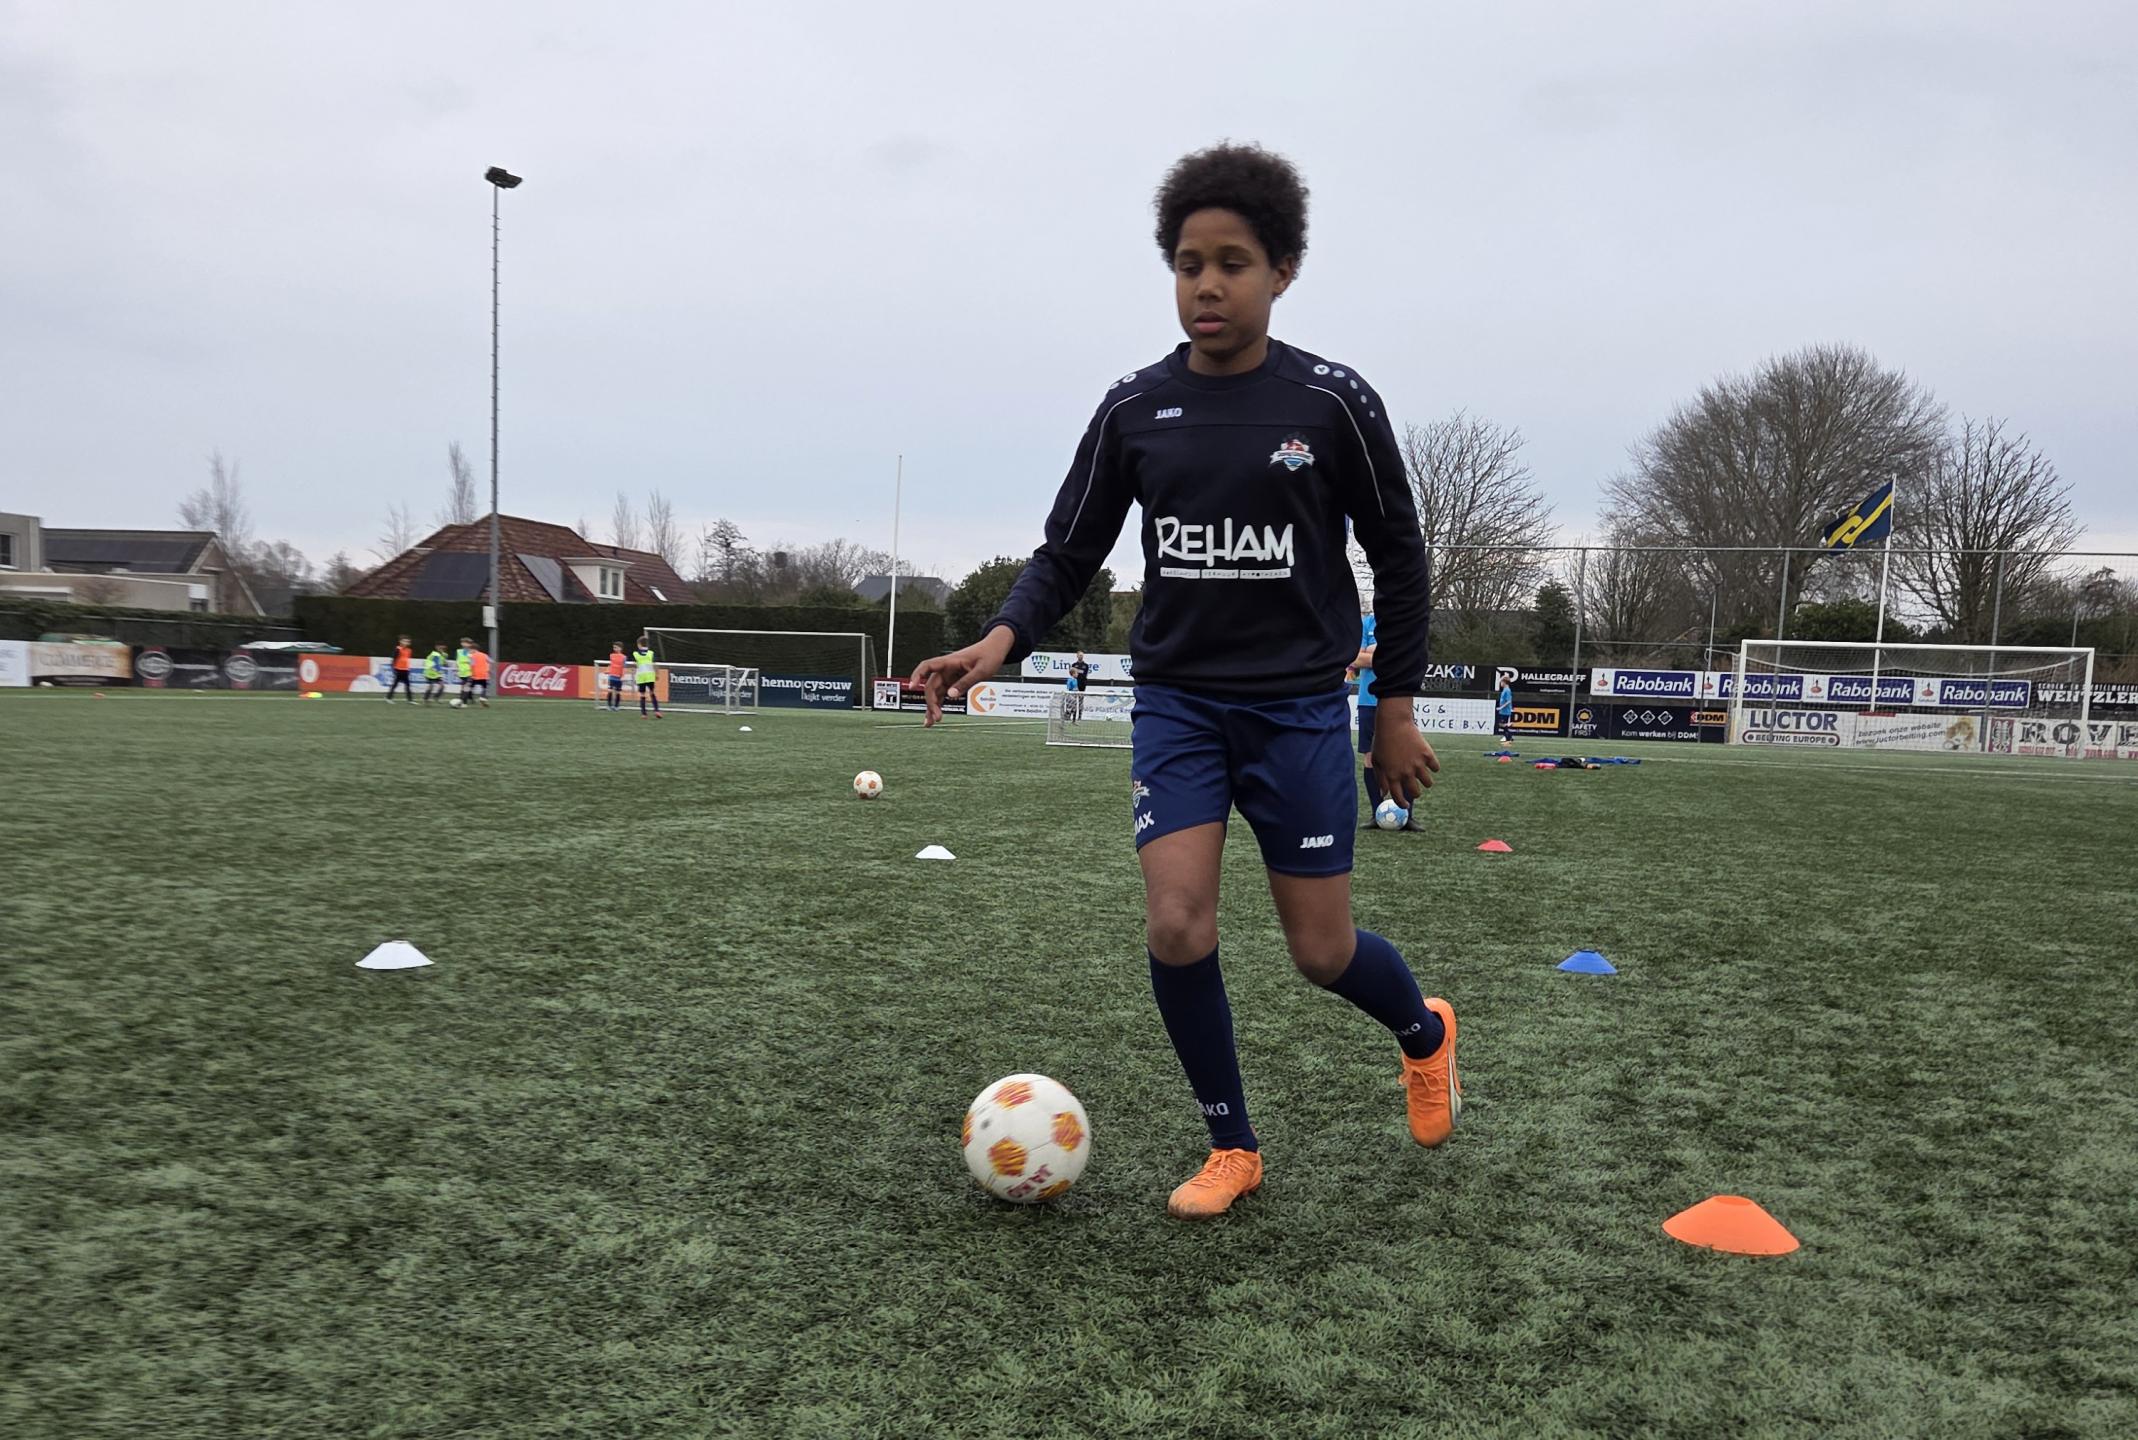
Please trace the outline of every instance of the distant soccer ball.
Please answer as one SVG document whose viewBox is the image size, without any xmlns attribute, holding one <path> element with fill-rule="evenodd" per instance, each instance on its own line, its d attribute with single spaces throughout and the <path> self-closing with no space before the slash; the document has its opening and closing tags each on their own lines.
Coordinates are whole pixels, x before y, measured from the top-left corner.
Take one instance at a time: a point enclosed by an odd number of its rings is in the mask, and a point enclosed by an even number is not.
<svg viewBox="0 0 2138 1440">
<path fill-rule="evenodd" d="M 1374 822 L 1379 829 L 1392 831 L 1404 828 L 1410 817 L 1410 812 L 1393 799 L 1389 798 L 1381 801 L 1374 811 Z"/>
<path fill-rule="evenodd" d="M 881 776 L 872 770 L 864 770 L 856 775 L 853 782 L 853 789 L 857 796 L 863 799 L 874 799 L 879 797 L 883 789 L 883 781 Z"/>
<path fill-rule="evenodd" d="M 1064 1085 L 1040 1074 L 1015 1074 L 992 1083 L 975 1098 L 965 1115 L 961 1139 L 964 1157 L 971 1174 L 987 1192 L 1012 1203 L 1029 1204 L 1051 1200 L 1068 1190 L 1083 1173 L 1091 1151 L 1091 1130 L 1083 1107 Z"/>
</svg>

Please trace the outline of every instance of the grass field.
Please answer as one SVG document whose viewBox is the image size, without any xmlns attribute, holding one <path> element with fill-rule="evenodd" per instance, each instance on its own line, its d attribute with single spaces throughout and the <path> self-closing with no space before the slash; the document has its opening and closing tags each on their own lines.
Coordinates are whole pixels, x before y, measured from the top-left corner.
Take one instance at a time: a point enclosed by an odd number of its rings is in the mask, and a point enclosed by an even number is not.
<svg viewBox="0 0 2138 1440">
<path fill-rule="evenodd" d="M 1387 1035 L 1290 973 L 1249 843 L 1227 856 L 1226 963 L 1269 1184 L 1219 1223 L 1169 1222 L 1164 1194 L 1202 1159 L 1203 1134 L 1148 997 L 1123 752 L 1046 750 L 1032 727 L 788 714 L 650 722 L 542 701 L 459 715 L 343 699 L 34 692 L 0 697 L 4 1119 L 0 1124 L 0 1433 L 13 1437 L 1234 1436 L 2127 1436 L 2138 1433 L 2137 775 L 2108 765 L 1637 747 L 1642 767 L 1558 775 L 1487 763 L 1477 742 L 1449 743 L 1425 836 L 1362 836 L 1358 907 L 1462 1013 L 1467 1125 L 1437 1153 L 1408 1143 Z M 1090 1109 L 1096 1150 L 1084 1182 L 1055 1208 L 1016 1210 L 982 1196 L 958 1159 L 958 1118 L 985 1081 L 1024 1068 L 1062 1078 Z M 1751 1261 L 1678 1246 L 1658 1222 L 1718 1191 L 1754 1196 L 1804 1241 L 1795 1256 Z M 428 950 L 434 969 L 375 975 L 351 967 L 376 941 L 401 935 Z M 1575 947 L 1601 948 L 1622 973 L 1586 979 L 1553 968 Z M 847 779 L 866 765 L 887 777 L 882 802 L 854 801 Z M 925 842 L 948 844 L 954 865 L 913 862 Z"/>
</svg>

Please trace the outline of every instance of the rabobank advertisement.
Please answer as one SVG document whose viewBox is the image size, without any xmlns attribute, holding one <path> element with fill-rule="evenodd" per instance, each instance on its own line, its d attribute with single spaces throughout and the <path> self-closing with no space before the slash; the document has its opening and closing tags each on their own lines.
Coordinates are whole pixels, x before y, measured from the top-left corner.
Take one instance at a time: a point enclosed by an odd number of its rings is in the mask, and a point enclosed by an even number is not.
<svg viewBox="0 0 2138 1440">
<path fill-rule="evenodd" d="M 1698 694 L 1700 672 L 1687 671 L 1606 668 L 1591 669 L 1590 694 L 1600 697 L 1649 700 L 1654 699 L 1693 700 Z"/>
</svg>

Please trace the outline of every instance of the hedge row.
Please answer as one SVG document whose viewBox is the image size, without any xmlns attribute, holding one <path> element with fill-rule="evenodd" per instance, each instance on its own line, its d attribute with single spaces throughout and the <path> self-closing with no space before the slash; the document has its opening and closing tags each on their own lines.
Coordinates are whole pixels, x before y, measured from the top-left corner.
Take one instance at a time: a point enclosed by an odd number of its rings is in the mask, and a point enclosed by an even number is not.
<svg viewBox="0 0 2138 1440">
<path fill-rule="evenodd" d="M 157 645 L 169 648 L 230 649 L 247 642 L 304 638 L 303 632 L 288 621 L 236 615 L 191 613 L 133 607 L 72 604 L 15 595 L 0 596 L 0 639 L 33 641 L 45 633 L 90 634 L 108 636 L 130 645 Z"/>
<path fill-rule="evenodd" d="M 900 674 L 943 648 L 943 615 L 932 611 L 900 612 L 895 661 L 886 664 L 887 611 L 876 607 L 823 606 L 522 604 L 506 606 L 500 635 L 501 659 L 528 662 L 579 662 L 606 653 L 613 640 L 629 642 L 646 627 L 776 631 L 862 632 L 874 638 L 877 663 Z M 294 604 L 306 637 L 357 654 L 389 654 L 400 634 L 407 634 L 421 646 L 464 636 L 481 639 L 479 603 L 399 600 L 333 596 L 299 596 Z M 759 657 L 737 653 L 732 663 L 756 663 Z"/>
</svg>

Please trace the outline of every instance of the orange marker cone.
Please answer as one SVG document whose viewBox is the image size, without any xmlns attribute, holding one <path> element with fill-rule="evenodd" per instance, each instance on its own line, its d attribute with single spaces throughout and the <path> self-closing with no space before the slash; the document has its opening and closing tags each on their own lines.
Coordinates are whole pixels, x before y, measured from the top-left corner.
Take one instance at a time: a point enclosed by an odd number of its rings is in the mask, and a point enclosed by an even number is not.
<svg viewBox="0 0 2138 1440">
<path fill-rule="evenodd" d="M 1681 1242 L 1734 1254 L 1764 1256 L 1787 1254 L 1798 1249 L 1801 1242 L 1757 1203 L 1739 1195 L 1717 1195 L 1678 1213 L 1661 1223 L 1665 1232 Z"/>
<path fill-rule="evenodd" d="M 1496 839 L 1488 839 L 1476 847 L 1478 851 L 1486 853 L 1511 853 L 1511 847 L 1506 842 Z"/>
<path fill-rule="evenodd" d="M 1512 763 L 1513 757 L 1509 755 L 1502 755 L 1496 758 L 1496 763 L 1503 764 L 1508 764 Z"/>
</svg>

